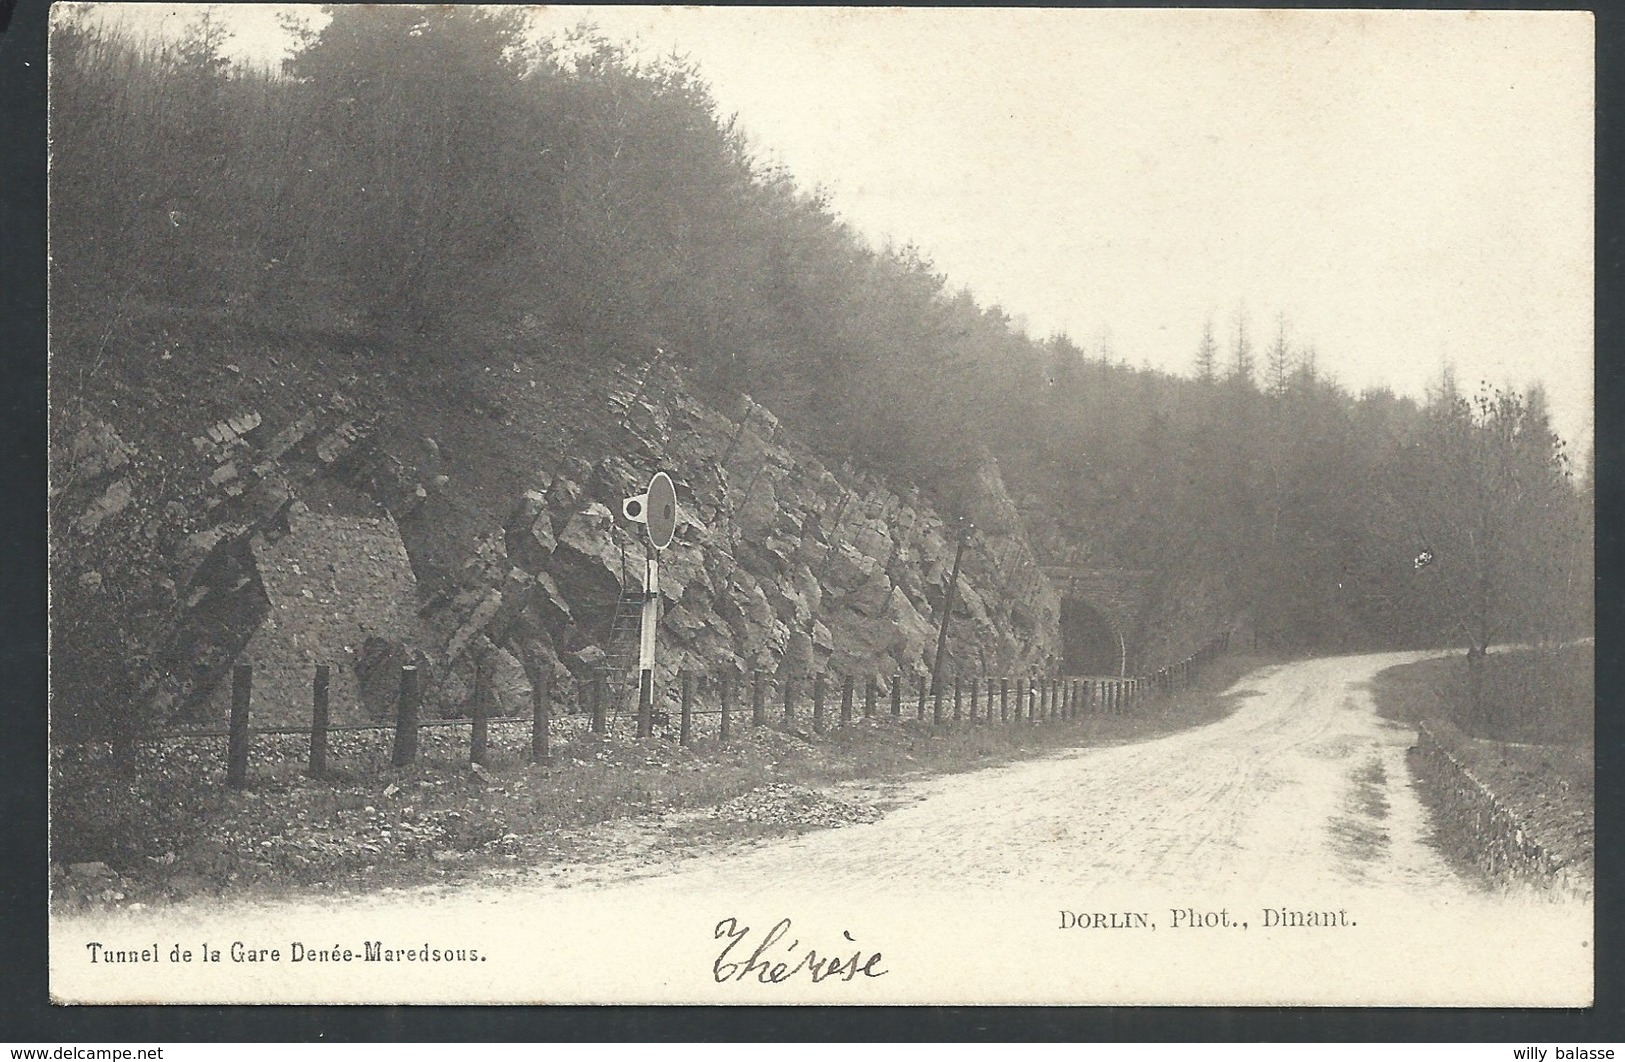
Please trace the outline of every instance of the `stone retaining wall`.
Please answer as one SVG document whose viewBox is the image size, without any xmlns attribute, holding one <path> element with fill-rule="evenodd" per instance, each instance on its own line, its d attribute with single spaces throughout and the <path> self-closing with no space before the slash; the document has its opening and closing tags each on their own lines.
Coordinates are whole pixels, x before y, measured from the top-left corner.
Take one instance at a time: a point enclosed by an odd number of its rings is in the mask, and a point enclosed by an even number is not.
<svg viewBox="0 0 1625 1062">
<path fill-rule="evenodd" d="M 1544 849 L 1540 843 L 1482 780 L 1453 754 L 1426 723 L 1419 723 L 1417 751 L 1422 780 L 1433 787 L 1438 796 L 1437 826 L 1444 843 L 1466 853 L 1494 882 L 1506 886 L 1528 886 L 1563 897 L 1590 898 L 1594 888 L 1592 875 L 1566 865 Z"/>
</svg>

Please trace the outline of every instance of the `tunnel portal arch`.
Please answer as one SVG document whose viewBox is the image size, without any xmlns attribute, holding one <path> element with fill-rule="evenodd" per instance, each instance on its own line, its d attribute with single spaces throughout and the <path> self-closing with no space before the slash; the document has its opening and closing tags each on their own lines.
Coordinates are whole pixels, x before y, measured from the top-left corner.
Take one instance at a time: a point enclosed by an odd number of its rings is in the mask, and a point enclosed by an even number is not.
<svg viewBox="0 0 1625 1062">
<path fill-rule="evenodd" d="M 1125 675 L 1136 660 L 1140 648 L 1134 644 L 1149 611 L 1155 572 L 1148 570 L 1094 568 L 1071 565 L 1053 565 L 1043 569 L 1061 597 L 1060 631 L 1064 666 L 1068 673 L 1087 675 Z"/>
<path fill-rule="evenodd" d="M 1073 675 L 1121 675 L 1126 670 L 1126 640 L 1107 615 L 1082 598 L 1069 596 L 1062 598 L 1060 617 L 1063 665 L 1065 673 Z"/>
</svg>

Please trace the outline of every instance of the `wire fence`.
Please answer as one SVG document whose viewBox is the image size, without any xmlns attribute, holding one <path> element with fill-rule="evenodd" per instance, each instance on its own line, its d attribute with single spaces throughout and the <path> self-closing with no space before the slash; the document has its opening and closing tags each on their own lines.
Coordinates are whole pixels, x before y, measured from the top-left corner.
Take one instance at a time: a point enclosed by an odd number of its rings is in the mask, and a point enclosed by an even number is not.
<svg viewBox="0 0 1625 1062">
<path fill-rule="evenodd" d="M 392 722 L 335 724 L 330 719 L 330 665 L 314 666 L 309 725 L 256 727 L 252 723 L 253 665 L 234 665 L 228 728 L 200 728 L 145 735 L 145 741 L 226 740 L 226 785 L 237 790 L 247 786 L 250 754 L 257 739 L 308 736 L 307 773 L 319 778 L 328 773 L 329 737 L 336 734 L 367 733 L 389 736 L 389 764 L 398 768 L 418 759 L 421 731 L 468 727 L 468 761 L 484 765 L 491 754 L 491 730 L 499 727 L 509 739 L 523 732 L 531 762 L 548 763 L 555 740 L 588 732 L 603 740 L 635 740 L 674 735 L 680 746 L 736 741 L 753 728 L 770 727 L 795 734 L 820 735 L 884 717 L 938 726 L 1051 725 L 1095 715 L 1129 714 L 1153 698 L 1193 686 L 1204 666 L 1229 647 L 1226 632 L 1177 663 L 1138 676 L 1000 676 L 953 674 L 934 679 L 927 673 L 773 675 L 760 669 L 748 674 L 680 671 L 672 688 L 639 698 L 635 710 L 614 694 L 605 676 L 559 683 L 544 679 L 532 686 L 530 714 L 491 716 L 492 698 L 484 669 L 479 667 L 465 718 L 424 719 L 418 667 L 403 665 Z M 262 742 L 286 756 L 288 741 Z"/>
</svg>

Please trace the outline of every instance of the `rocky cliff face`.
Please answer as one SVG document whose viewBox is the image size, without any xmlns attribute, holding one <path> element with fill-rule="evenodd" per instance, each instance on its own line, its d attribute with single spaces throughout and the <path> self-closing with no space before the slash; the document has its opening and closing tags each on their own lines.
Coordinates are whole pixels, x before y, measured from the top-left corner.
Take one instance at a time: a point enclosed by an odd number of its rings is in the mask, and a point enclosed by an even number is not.
<svg viewBox="0 0 1625 1062">
<path fill-rule="evenodd" d="M 585 680 L 614 658 L 617 607 L 642 586 L 645 556 L 639 533 L 617 517 L 621 497 L 640 492 L 654 470 L 667 470 L 678 486 L 680 524 L 660 568 L 662 684 L 677 670 L 914 674 L 931 666 L 957 531 L 920 496 L 899 494 L 851 468 L 828 469 L 747 397 L 726 413 L 697 400 L 670 371 L 596 368 L 592 387 L 578 390 L 572 430 L 544 447 L 519 428 L 552 416 L 535 385 L 503 384 L 502 403 L 454 458 L 443 455 L 408 408 L 324 389 L 305 402 L 270 374 L 259 390 L 217 394 L 207 411 L 169 410 L 154 421 L 120 403 L 59 416 L 53 441 L 52 516 L 53 623 L 58 639 L 52 670 L 60 720 L 95 716 L 117 698 L 116 716 L 153 722 L 216 717 L 230 664 L 273 645 L 278 688 L 261 720 L 303 719 L 301 662 L 335 669 L 333 719 L 387 712 L 396 664 L 414 658 L 427 669 L 430 711 L 462 711 L 480 660 L 500 710 L 523 710 L 535 679 Z M 970 475 L 964 503 L 977 528 L 968 534 L 946 653 L 949 668 L 1016 674 L 1053 668 L 1059 658 L 1059 601 L 1038 566 L 992 462 Z M 470 415 L 442 417 L 447 433 Z"/>
<path fill-rule="evenodd" d="M 903 497 L 851 469 L 830 470 L 784 435 L 771 413 L 745 398 L 730 417 L 697 401 L 679 386 L 624 375 L 609 401 L 620 423 L 618 452 L 538 469 L 498 531 L 482 541 L 455 597 L 431 613 L 442 666 L 456 671 L 465 656 L 502 651 L 526 660 L 530 670 L 581 677 L 604 658 L 620 599 L 643 586 L 646 554 L 638 529 L 617 518 L 621 497 L 639 492 L 655 470 L 667 470 L 677 485 L 680 515 L 674 542 L 660 557 L 661 647 L 658 680 L 667 685 L 677 669 L 798 674 L 824 669 L 857 675 L 915 674 L 930 667 L 956 545 L 956 530 L 919 497 Z M 1035 563 L 994 467 L 977 475 L 973 510 L 988 515 L 968 537 L 945 653 L 950 668 L 1012 674 L 1052 667 L 1059 658 L 1059 601 Z"/>
</svg>

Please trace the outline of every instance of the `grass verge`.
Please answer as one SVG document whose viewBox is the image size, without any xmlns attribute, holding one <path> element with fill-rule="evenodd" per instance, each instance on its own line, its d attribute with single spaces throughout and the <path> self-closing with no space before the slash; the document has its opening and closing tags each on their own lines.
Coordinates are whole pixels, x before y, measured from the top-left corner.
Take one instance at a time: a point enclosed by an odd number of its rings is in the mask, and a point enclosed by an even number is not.
<svg viewBox="0 0 1625 1062">
<path fill-rule="evenodd" d="M 301 738 L 260 736 L 249 789 L 226 790 L 220 740 L 140 745 L 128 765 L 115 771 L 112 749 L 85 747 L 59 752 L 54 761 L 53 902 L 60 908 L 145 905 L 204 893 L 405 887 L 500 872 L 501 868 L 603 860 L 622 853 L 630 826 L 648 851 L 684 852 L 756 841 L 877 818 L 894 798 L 896 785 L 916 777 L 971 770 L 1067 749 L 1139 741 L 1221 719 L 1237 706 L 1223 691 L 1267 659 L 1239 653 L 1213 661 L 1193 688 L 1143 702 L 1132 715 L 1089 715 L 1071 722 L 931 724 L 884 714 L 818 735 L 744 726 L 726 747 L 709 740 L 684 749 L 670 735 L 644 741 L 592 735 L 575 716 L 555 723 L 552 762 L 542 766 L 522 759 L 529 731 L 518 723 L 492 726 L 490 757 L 480 769 L 468 766 L 465 730 L 425 730 L 415 764 L 392 769 L 385 735 L 348 733 L 330 749 L 331 773 L 320 781 L 303 775 Z"/>
<path fill-rule="evenodd" d="M 1425 721 L 1439 742 L 1489 789 L 1529 835 L 1568 866 L 1587 867 L 1594 862 L 1595 765 L 1593 740 L 1577 720 L 1591 715 L 1590 686 L 1572 677 L 1561 684 L 1570 695 L 1559 703 L 1521 695 L 1532 675 L 1550 665 L 1522 658 L 1525 654 L 1509 651 L 1488 656 L 1483 674 L 1485 711 L 1472 712 L 1467 694 L 1467 661 L 1460 655 L 1434 658 L 1388 669 L 1375 676 L 1371 689 L 1379 714 L 1412 727 Z M 1478 851 L 1472 851 L 1467 837 L 1441 833 L 1434 841 L 1457 872 L 1488 884 Z M 1484 729 L 1505 734 L 1511 727 L 1522 734 L 1553 732 L 1569 740 L 1510 741 L 1482 735 Z M 1436 822 L 1445 820 L 1439 791 L 1425 782 L 1417 787 Z M 1573 702 L 1583 689 L 1586 703 Z M 1424 778 L 1416 769 L 1413 752 L 1413 776 Z M 1589 676 L 1589 646 L 1584 661 Z M 1523 717 L 1509 721 L 1517 708 Z"/>
</svg>

